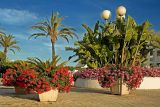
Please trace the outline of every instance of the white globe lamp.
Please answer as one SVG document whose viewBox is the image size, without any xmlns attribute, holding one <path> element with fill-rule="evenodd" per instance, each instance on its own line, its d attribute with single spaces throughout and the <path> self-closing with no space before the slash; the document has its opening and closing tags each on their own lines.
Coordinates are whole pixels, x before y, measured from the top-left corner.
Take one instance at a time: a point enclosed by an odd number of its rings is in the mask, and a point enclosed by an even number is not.
<svg viewBox="0 0 160 107">
<path fill-rule="evenodd" d="M 101 15 L 104 20 L 108 20 L 110 18 L 111 14 L 112 13 L 108 10 L 104 10 Z"/>
<path fill-rule="evenodd" d="M 120 16 L 124 16 L 126 13 L 126 8 L 123 6 L 119 6 L 117 9 L 117 15 Z"/>
</svg>

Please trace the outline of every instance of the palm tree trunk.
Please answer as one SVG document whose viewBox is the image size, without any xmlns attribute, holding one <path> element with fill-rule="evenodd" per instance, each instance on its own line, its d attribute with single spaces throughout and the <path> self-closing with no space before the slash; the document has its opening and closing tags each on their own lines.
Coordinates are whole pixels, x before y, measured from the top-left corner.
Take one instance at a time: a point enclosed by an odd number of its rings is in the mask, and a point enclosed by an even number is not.
<svg viewBox="0 0 160 107">
<path fill-rule="evenodd" d="M 4 51 L 5 59 L 6 61 L 7 55 L 7 49 L 8 48 L 4 47 Z"/>
<path fill-rule="evenodd" d="M 55 51 L 55 44 L 51 39 L 52 47 L 52 62 L 54 58 L 56 56 Z"/>
</svg>

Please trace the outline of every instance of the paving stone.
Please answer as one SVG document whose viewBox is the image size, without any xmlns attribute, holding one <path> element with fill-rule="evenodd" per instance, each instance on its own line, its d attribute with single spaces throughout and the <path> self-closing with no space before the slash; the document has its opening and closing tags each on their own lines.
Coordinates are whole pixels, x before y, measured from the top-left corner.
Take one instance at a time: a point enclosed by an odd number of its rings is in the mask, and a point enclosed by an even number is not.
<svg viewBox="0 0 160 107">
<path fill-rule="evenodd" d="M 160 107 L 160 90 L 138 90 L 134 91 L 129 95 L 122 96 L 114 95 L 109 94 L 108 90 L 104 90 L 104 89 L 101 90 L 93 89 L 73 88 L 70 93 L 63 93 L 59 94 L 58 98 L 56 102 L 39 102 L 38 100 L 38 96 L 37 94 L 17 95 L 14 92 L 14 88 L 0 88 L 0 107 Z"/>
</svg>

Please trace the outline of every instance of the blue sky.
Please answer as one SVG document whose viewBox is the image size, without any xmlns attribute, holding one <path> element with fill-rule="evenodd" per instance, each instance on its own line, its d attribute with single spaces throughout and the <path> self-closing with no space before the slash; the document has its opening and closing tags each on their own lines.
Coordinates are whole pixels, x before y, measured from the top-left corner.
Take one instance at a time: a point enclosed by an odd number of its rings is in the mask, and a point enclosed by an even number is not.
<svg viewBox="0 0 160 107">
<path fill-rule="evenodd" d="M 111 20 L 115 19 L 116 15 L 115 11 L 117 6 L 122 5 L 124 5 L 127 9 L 127 14 L 125 15 L 130 15 L 139 23 L 141 23 L 147 19 L 153 24 L 152 28 L 159 32 L 160 28 L 160 20 L 159 22 L 160 17 L 159 12 L 160 14 L 160 1 L 158 0 L 1 0 L 0 7 L 0 29 L 7 33 L 8 34 L 13 34 L 19 42 L 19 46 L 21 47 L 21 51 L 16 53 L 15 55 L 11 53 L 9 53 L 9 59 L 13 60 L 20 59 L 25 59 L 28 57 L 38 57 L 43 59 L 47 59 L 51 58 L 51 46 L 50 42 L 48 38 L 41 38 L 28 40 L 28 38 L 34 31 L 30 27 L 40 21 L 42 21 L 46 18 L 50 16 L 52 11 L 55 12 L 59 12 L 60 14 L 61 15 L 65 17 L 64 22 L 63 20 L 62 24 L 73 27 L 78 31 L 76 32 L 81 39 L 83 37 L 83 33 L 85 32 L 81 25 L 81 24 L 85 23 L 91 27 L 93 27 L 93 26 L 97 20 L 103 21 L 100 16 L 101 12 L 106 9 L 107 9 L 111 10 L 112 14 Z M 67 60 L 69 56 L 74 54 L 71 52 L 66 52 L 64 48 L 66 46 L 73 46 L 73 44 L 75 40 L 71 40 L 69 44 L 68 43 L 64 41 L 59 39 L 56 44 L 56 53 L 60 56 L 61 56 L 63 60 Z M 71 61 L 69 64 L 71 65 L 75 65 L 76 64 Z"/>
</svg>

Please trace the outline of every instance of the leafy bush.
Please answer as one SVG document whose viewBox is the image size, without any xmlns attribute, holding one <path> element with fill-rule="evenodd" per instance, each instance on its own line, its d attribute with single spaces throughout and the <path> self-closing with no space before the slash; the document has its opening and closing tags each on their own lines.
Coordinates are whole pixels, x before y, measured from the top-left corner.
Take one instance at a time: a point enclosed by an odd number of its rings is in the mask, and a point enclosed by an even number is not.
<svg viewBox="0 0 160 107">
<path fill-rule="evenodd" d="M 74 61 L 79 62 L 83 64 L 88 66 L 90 68 L 97 68 L 105 66 L 107 64 L 120 64 L 123 66 L 135 66 L 133 65 L 139 66 L 143 66 L 147 60 L 147 56 L 150 51 L 155 48 L 160 48 L 160 36 L 159 36 L 152 31 L 154 30 L 150 30 L 151 24 L 147 21 L 140 25 L 138 25 L 134 19 L 132 17 L 128 16 L 127 20 L 116 20 L 116 21 L 112 23 L 113 22 L 105 23 L 103 26 L 99 21 L 94 25 L 96 26 L 92 29 L 88 26 L 84 24 L 83 25 L 86 31 L 82 40 L 80 41 L 75 42 L 75 46 L 74 48 L 70 47 L 66 47 L 66 50 L 72 51 L 75 53 L 74 55 L 69 57 L 70 60 L 72 57 L 76 57 L 78 59 Z"/>
<path fill-rule="evenodd" d="M 39 59 L 34 59 L 31 65 L 28 63 L 18 63 L 14 64 L 14 67 L 7 69 L 5 74 L 3 74 L 3 78 L 2 81 L 4 85 L 9 86 L 16 86 L 27 89 L 26 90 L 26 92 L 35 92 L 39 93 L 39 94 L 49 90 L 57 88 L 59 91 L 60 92 L 69 92 L 70 90 L 73 79 L 72 75 L 71 74 L 67 68 L 63 66 L 62 68 L 63 63 L 58 66 L 56 66 L 57 62 L 57 59 L 55 63 L 50 63 L 52 62 L 46 61 L 44 62 Z M 35 66 L 30 66 L 33 64 Z M 33 63 L 34 62 L 36 63 Z"/>
</svg>

